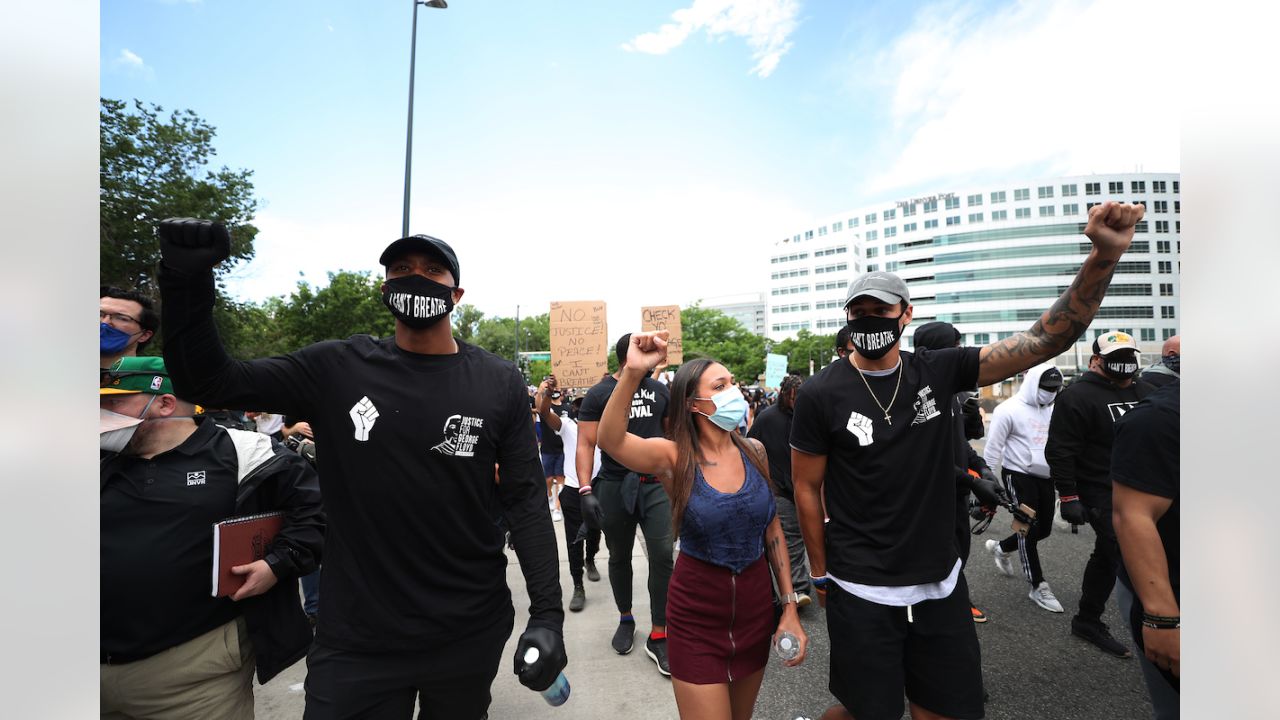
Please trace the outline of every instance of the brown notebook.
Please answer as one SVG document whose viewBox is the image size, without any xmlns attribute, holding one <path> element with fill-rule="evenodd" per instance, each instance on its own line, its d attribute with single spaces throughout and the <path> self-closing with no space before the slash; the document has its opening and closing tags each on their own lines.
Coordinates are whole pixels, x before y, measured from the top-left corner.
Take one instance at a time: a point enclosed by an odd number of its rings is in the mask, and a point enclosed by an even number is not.
<svg viewBox="0 0 1280 720">
<path fill-rule="evenodd" d="M 245 565 L 264 558 L 269 544 L 282 527 L 284 512 L 278 511 L 223 520 L 213 525 L 212 596 L 217 597 L 232 595 L 243 586 L 247 576 L 232 574 L 231 567 Z"/>
</svg>

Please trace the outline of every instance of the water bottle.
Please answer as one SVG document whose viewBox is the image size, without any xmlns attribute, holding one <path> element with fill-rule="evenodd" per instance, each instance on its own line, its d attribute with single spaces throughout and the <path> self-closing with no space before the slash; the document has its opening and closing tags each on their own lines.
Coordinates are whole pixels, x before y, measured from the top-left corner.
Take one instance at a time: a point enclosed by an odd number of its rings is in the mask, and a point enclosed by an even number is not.
<svg viewBox="0 0 1280 720">
<path fill-rule="evenodd" d="M 553 683 L 548 687 L 540 692 L 545 701 L 552 706 L 560 706 L 568 700 L 570 693 L 570 685 L 562 671 Z M 531 665 L 536 662 L 540 656 L 539 650 L 535 647 L 529 647 L 524 656 L 525 663 Z"/>
<path fill-rule="evenodd" d="M 775 648 L 777 654 L 782 660 L 787 661 L 793 659 L 799 655 L 800 651 L 800 644 L 798 638 L 794 635 L 788 632 L 784 631 L 777 640 Z"/>
</svg>

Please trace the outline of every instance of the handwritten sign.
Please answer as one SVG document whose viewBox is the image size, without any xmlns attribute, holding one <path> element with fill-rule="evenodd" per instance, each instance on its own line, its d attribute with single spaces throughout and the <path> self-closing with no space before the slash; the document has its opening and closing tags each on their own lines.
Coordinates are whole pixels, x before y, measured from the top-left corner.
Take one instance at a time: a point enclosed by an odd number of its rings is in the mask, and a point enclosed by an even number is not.
<svg viewBox="0 0 1280 720">
<path fill-rule="evenodd" d="M 552 372 L 561 388 L 588 388 L 595 385 L 608 371 L 607 355 L 608 351 L 606 304 L 602 301 L 551 302 L 550 317 L 550 335 Z"/>
<path fill-rule="evenodd" d="M 642 308 L 642 331 L 646 332 L 666 329 L 669 333 L 667 358 L 669 365 L 673 367 L 683 363 L 682 331 L 679 305 L 668 305 L 666 306 L 651 306 Z"/>
<path fill-rule="evenodd" d="M 768 353 L 766 357 L 766 367 L 764 385 L 770 388 L 779 388 L 781 383 L 787 372 L 787 363 L 788 357 L 782 354 Z"/>
</svg>

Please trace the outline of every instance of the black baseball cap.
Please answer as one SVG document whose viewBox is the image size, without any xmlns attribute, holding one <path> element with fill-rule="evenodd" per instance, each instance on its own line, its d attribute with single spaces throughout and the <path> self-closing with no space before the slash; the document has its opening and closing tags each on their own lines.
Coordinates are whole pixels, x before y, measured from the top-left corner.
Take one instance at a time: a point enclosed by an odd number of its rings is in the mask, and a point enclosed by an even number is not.
<svg viewBox="0 0 1280 720">
<path fill-rule="evenodd" d="M 419 234 L 401 238 L 388 245 L 379 258 L 379 263 L 385 267 L 392 261 L 409 252 L 422 252 L 437 256 L 442 259 L 453 275 L 455 284 L 460 283 L 460 269 L 455 251 L 444 241 L 435 237 Z"/>
<path fill-rule="evenodd" d="M 1061 373 L 1056 367 L 1050 367 L 1043 372 L 1039 379 L 1038 388 L 1045 390 L 1055 390 L 1062 387 L 1064 381 Z"/>
</svg>

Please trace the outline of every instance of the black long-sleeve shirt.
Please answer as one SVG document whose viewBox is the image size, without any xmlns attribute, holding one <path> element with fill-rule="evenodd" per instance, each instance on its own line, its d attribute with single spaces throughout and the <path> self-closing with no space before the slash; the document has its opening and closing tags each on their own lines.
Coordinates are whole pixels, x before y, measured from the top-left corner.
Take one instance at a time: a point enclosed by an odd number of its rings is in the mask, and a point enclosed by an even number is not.
<svg viewBox="0 0 1280 720">
<path fill-rule="evenodd" d="M 1055 401 L 1045 451 L 1051 477 L 1060 496 L 1078 495 L 1082 487 L 1093 496 L 1106 497 L 1109 506 L 1111 452 L 1115 422 L 1152 391 L 1151 386 L 1137 379 L 1126 388 L 1119 388 L 1100 374 L 1091 371 L 1086 373 L 1060 393 Z"/>
<path fill-rule="evenodd" d="M 456 355 L 419 355 L 398 348 L 392 338 L 378 339 L 365 335 L 314 344 L 285 356 L 236 362 L 225 354 L 212 320 L 213 275 L 187 276 L 165 268 L 160 277 L 166 364 L 179 397 L 220 407 L 270 407 L 283 414 L 309 418 L 320 452 L 318 468 L 328 521 L 318 640 L 333 647 L 366 652 L 417 650 L 465 635 L 513 614 L 499 515 L 512 534 L 531 600 L 531 625 L 562 631 L 563 619 L 557 550 L 523 378 L 511 363 L 459 340 Z M 495 484 L 495 463 L 499 466 L 501 484 Z"/>
</svg>

